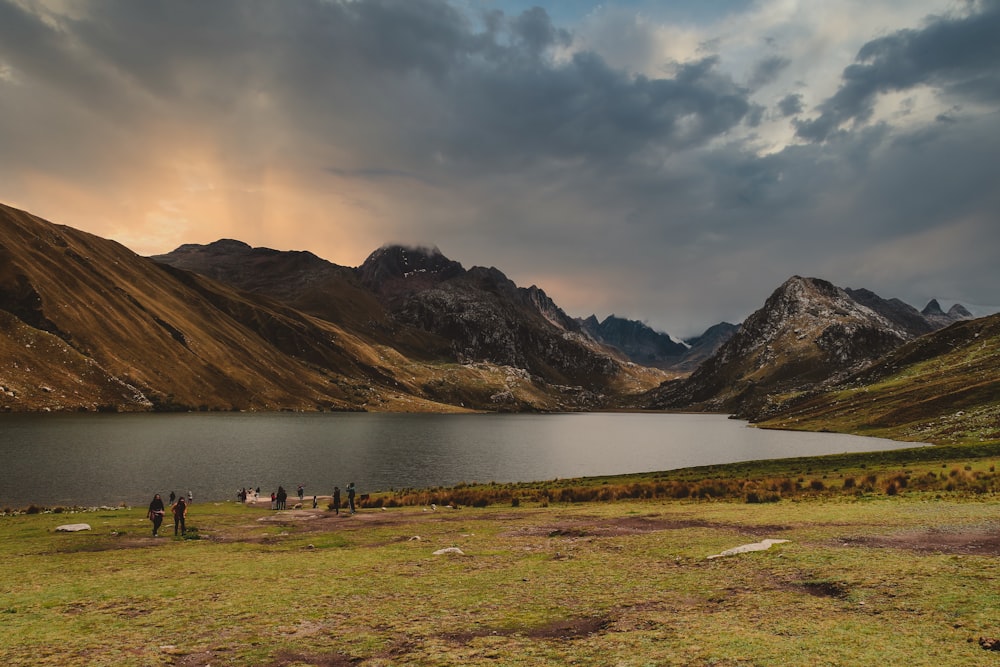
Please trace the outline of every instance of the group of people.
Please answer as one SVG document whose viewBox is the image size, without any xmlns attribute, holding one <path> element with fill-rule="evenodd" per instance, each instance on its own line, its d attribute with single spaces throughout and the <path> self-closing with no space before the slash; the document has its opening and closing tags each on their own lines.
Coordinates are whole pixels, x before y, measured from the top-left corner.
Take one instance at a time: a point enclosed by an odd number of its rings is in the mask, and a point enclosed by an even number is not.
<svg viewBox="0 0 1000 667">
<path fill-rule="evenodd" d="M 174 518 L 174 535 L 177 536 L 179 530 L 181 535 L 187 534 L 185 520 L 188 507 L 193 501 L 193 495 L 190 490 L 186 501 L 183 495 L 178 497 L 172 490 L 169 497 L 170 509 Z M 156 493 L 149 506 L 147 515 L 152 523 L 152 537 L 158 537 L 158 533 L 166 513 L 166 507 L 159 493 Z"/>
<path fill-rule="evenodd" d="M 260 489 L 258 486 L 256 489 L 243 487 L 237 493 L 238 500 L 242 503 L 255 503 L 260 493 Z"/>
<path fill-rule="evenodd" d="M 171 490 L 169 497 L 169 507 L 174 519 L 174 536 L 186 534 L 185 520 L 188 507 L 193 503 L 193 493 L 188 491 L 187 498 L 177 495 Z M 152 523 L 152 536 L 157 537 L 168 507 L 158 492 L 149 504 L 147 516 Z M 271 510 L 286 510 L 287 494 L 283 486 L 279 486 L 277 492 L 271 492 Z M 241 503 L 255 503 L 261 488 L 251 489 L 244 487 L 237 492 L 237 496 Z M 354 482 L 349 482 L 346 488 L 347 508 L 351 514 L 356 513 L 355 499 L 356 489 Z M 338 515 L 341 505 L 341 489 L 335 485 L 331 505 Z M 304 500 L 304 485 L 298 484 L 297 493 L 300 503 Z M 317 496 L 313 495 L 312 504 L 314 510 L 318 505 Z"/>
<path fill-rule="evenodd" d="M 287 493 L 283 487 L 279 486 L 277 492 L 272 492 L 271 497 L 271 509 L 276 510 L 283 510 L 287 508 Z M 356 495 L 356 488 L 354 483 L 350 482 L 346 488 L 347 505 L 351 514 L 356 513 L 355 499 Z M 338 515 L 341 505 L 341 491 L 339 487 L 335 486 L 333 492 L 331 505 Z M 301 504 L 304 500 L 304 486 L 300 483 L 297 488 L 297 495 Z M 313 494 L 312 501 L 312 507 L 315 509 L 318 505 L 318 497 Z"/>
</svg>

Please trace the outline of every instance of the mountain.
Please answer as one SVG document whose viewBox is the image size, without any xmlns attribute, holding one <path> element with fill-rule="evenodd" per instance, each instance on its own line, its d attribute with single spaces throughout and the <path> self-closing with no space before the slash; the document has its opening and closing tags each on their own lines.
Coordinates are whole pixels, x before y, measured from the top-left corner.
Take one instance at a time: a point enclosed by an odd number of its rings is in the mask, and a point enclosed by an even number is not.
<svg viewBox="0 0 1000 667">
<path fill-rule="evenodd" d="M 399 327 L 373 293 L 362 285 L 354 269 L 335 264 L 304 251 L 279 251 L 266 248 L 254 248 L 238 240 L 224 239 L 205 245 L 185 244 L 171 252 L 150 257 L 156 262 L 199 274 L 246 292 L 269 298 L 312 316 L 362 334 L 367 340 L 404 349 L 408 355 L 419 357 L 433 356 L 448 347 L 447 341 L 438 340 L 416 331 Z"/>
<path fill-rule="evenodd" d="M 738 328 L 722 323 L 692 341 L 671 368 L 702 363 L 686 379 L 663 382 L 671 374 L 628 361 L 623 351 L 664 362 L 683 346 L 641 324 L 612 316 L 604 321 L 571 319 L 539 286 L 519 287 L 494 266 L 465 268 L 436 249 L 386 246 L 375 251 L 357 268 L 338 266 L 307 252 L 274 251 L 228 239 L 205 245 L 187 245 L 155 258 L 143 258 L 118 244 L 0 204 L 0 410 L 391 410 L 395 411 L 524 410 L 562 411 L 620 406 L 728 411 L 757 420 L 779 414 L 846 382 L 880 383 L 863 373 L 888 372 L 880 360 L 915 338 L 923 354 L 948 354 L 950 336 L 976 324 L 959 304 L 944 313 L 934 300 L 921 313 L 895 299 L 885 300 L 866 290 L 844 290 L 820 279 L 792 277 Z M 972 391 L 993 391 L 996 385 L 970 380 Z M 897 365 L 911 358 L 890 356 Z"/>
<path fill-rule="evenodd" d="M 356 382 L 360 392 L 379 377 L 370 364 L 378 353 L 364 344 L 350 339 L 342 328 L 309 317 L 275 302 L 258 301 L 221 284 L 141 258 L 119 244 L 64 226 L 54 225 L 22 211 L 0 205 L 0 348 L 2 352 L 0 410 L 107 410 L 192 409 L 314 409 L 319 406 L 341 410 L 357 406 L 350 384 Z M 345 385 L 333 381 L 343 376 L 352 379 Z"/>
<path fill-rule="evenodd" d="M 630 360 L 641 365 L 667 369 L 679 361 L 688 352 L 688 346 L 675 340 L 665 333 L 657 332 L 644 323 L 611 315 L 601 321 L 592 315 L 585 319 L 577 321 L 579 327 L 596 341 L 621 351 Z"/>
<path fill-rule="evenodd" d="M 947 313 L 942 310 L 939 303 L 936 299 L 932 299 L 921 312 L 922 316 L 937 329 L 945 327 L 958 321 L 973 319 L 973 315 L 961 304 L 954 304 Z"/>
<path fill-rule="evenodd" d="M 693 371 L 706 360 L 716 354 L 721 347 L 737 332 L 740 326 L 725 322 L 710 326 L 702 335 L 684 340 L 688 348 L 684 356 L 671 368 L 683 371 Z"/>
<path fill-rule="evenodd" d="M 539 288 L 520 289 L 494 269 L 465 269 L 441 256 L 442 270 L 427 280 L 373 261 L 358 269 L 337 266 L 308 253 L 257 249 L 231 239 L 204 246 L 188 245 L 154 259 L 140 257 L 119 244 L 0 205 L 0 410 L 390 410 L 394 411 L 517 410 L 573 410 L 600 407 L 619 393 L 643 391 L 662 381 L 664 374 L 621 362 L 572 329 L 572 322 Z M 456 338 L 446 335 L 456 323 L 464 327 Z M 452 311 L 437 302 L 448 302 L 462 310 Z M 482 318 L 469 311 L 479 307 Z"/>
<path fill-rule="evenodd" d="M 592 314 L 589 318 L 576 320 L 582 331 L 600 344 L 615 350 L 634 363 L 664 370 L 685 373 L 692 371 L 705 360 L 713 355 L 726 340 L 734 334 L 738 327 L 725 322 L 712 326 L 701 335 L 679 342 L 668 334 L 656 331 L 644 323 L 611 315 L 600 321 Z"/>
<path fill-rule="evenodd" d="M 901 312 L 891 318 L 857 300 L 848 292 L 824 280 L 794 276 L 777 289 L 759 310 L 750 316 L 727 342 L 686 379 L 669 381 L 649 394 L 644 406 L 659 409 L 695 409 L 730 412 L 749 417 L 759 414 L 780 396 L 831 383 L 873 363 L 917 335 L 903 322 L 909 318 Z M 886 310 L 888 302 L 876 301 L 869 292 L 859 296 L 880 310 Z"/>
<path fill-rule="evenodd" d="M 439 336 L 450 341 L 453 358 L 462 363 L 480 360 L 526 370 L 552 384 L 620 389 L 628 375 L 623 364 L 595 345 L 583 334 L 575 320 L 569 317 L 538 287 L 519 288 L 496 268 L 474 267 L 466 271 L 458 262 L 448 259 L 436 249 L 385 246 L 371 254 L 356 271 L 361 283 L 377 295 L 395 321 Z"/>
<path fill-rule="evenodd" d="M 810 430 L 828 430 L 935 443 L 1000 439 L 1000 314 L 972 320 L 961 320 L 946 328 L 908 342 L 876 363 L 822 393 L 808 393 L 791 399 L 759 425 L 765 427 Z"/>
<path fill-rule="evenodd" d="M 203 246 L 187 245 L 152 259 L 177 267 L 193 270 L 244 290 L 264 295 L 349 328 L 413 358 L 468 364 L 478 362 L 519 369 L 544 383 L 564 387 L 585 387 L 585 392 L 602 393 L 659 381 L 650 371 L 626 368 L 611 352 L 590 343 L 577 326 L 539 287 L 520 288 L 496 268 L 473 267 L 467 271 L 460 263 L 444 256 L 439 249 L 388 245 L 376 250 L 356 269 L 338 266 L 307 253 L 254 248 L 237 241 L 224 240 Z"/>
</svg>

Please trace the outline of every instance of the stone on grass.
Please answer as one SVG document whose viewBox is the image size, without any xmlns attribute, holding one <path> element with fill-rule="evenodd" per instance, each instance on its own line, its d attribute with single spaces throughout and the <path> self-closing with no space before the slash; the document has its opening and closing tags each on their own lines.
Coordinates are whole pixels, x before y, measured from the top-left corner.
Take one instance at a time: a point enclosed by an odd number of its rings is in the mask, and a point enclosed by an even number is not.
<svg viewBox="0 0 1000 667">
<path fill-rule="evenodd" d="M 91 530 L 91 526 L 86 523 L 80 523 L 76 524 L 67 524 L 56 527 L 54 531 L 61 532 L 75 532 L 87 530 Z"/>
<path fill-rule="evenodd" d="M 464 555 L 464 552 L 460 549 L 456 547 L 450 547 L 435 551 L 432 555 L 442 555 L 451 554 L 460 555 Z"/>
<path fill-rule="evenodd" d="M 789 540 L 781 539 L 766 539 L 761 542 L 746 544 L 726 550 L 718 554 L 708 556 L 707 559 L 712 559 L 756 551 L 761 551 L 769 549 L 772 545 L 789 542 Z"/>
</svg>

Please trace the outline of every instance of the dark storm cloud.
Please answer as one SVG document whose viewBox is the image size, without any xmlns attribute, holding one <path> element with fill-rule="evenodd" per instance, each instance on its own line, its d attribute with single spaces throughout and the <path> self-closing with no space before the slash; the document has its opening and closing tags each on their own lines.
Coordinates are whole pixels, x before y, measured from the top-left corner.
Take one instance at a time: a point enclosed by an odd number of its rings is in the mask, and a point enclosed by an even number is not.
<svg viewBox="0 0 1000 667">
<path fill-rule="evenodd" d="M 748 84 L 751 89 L 755 89 L 772 82 L 777 78 L 779 74 L 791 64 L 791 60 L 782 56 L 771 56 L 758 62 L 753 69 Z"/>
<path fill-rule="evenodd" d="M 801 94 L 789 94 L 780 100 L 777 105 L 778 109 L 782 116 L 786 117 L 795 115 L 801 113 L 804 109 L 804 107 Z"/>
<path fill-rule="evenodd" d="M 0 0 L 0 187 L 18 164 L 96 189 L 115 183 L 114 168 L 160 175 L 144 162 L 166 151 L 169 166 L 185 176 L 189 153 L 212 164 L 183 187 L 231 176 L 233 235 L 254 215 L 289 247 L 321 243 L 341 232 L 376 238 L 370 247 L 396 240 L 437 246 L 459 262 L 498 266 L 520 284 L 538 283 L 573 315 L 620 313 L 680 335 L 696 334 L 720 320 L 738 321 L 757 308 L 776 286 L 797 272 L 923 304 L 943 284 L 956 295 L 992 304 L 987 288 L 1000 283 L 1000 269 L 989 254 L 1000 243 L 995 218 L 1000 190 L 995 156 L 1000 153 L 1000 116 L 974 110 L 972 101 L 996 105 L 998 61 L 986 34 L 996 26 L 999 0 L 978 4 L 969 16 L 935 18 L 918 30 L 894 32 L 866 44 L 842 78 L 842 87 L 799 132 L 817 140 L 783 146 L 771 136 L 804 110 L 802 94 L 770 100 L 760 88 L 802 75 L 790 90 L 816 85 L 795 61 L 773 55 L 756 60 L 743 86 L 727 73 L 723 40 L 706 42 L 694 60 L 663 63 L 644 77 L 619 66 L 554 23 L 545 11 L 466 13 L 441 0 L 137 2 L 122 0 L 76 1 L 68 14 L 33 12 Z M 879 93 L 930 84 L 945 101 L 939 121 L 922 125 L 918 114 L 882 123 L 851 123 L 868 117 Z M 343 191 L 350 205 L 329 216 L 322 204 L 300 224 L 285 214 L 287 203 Z M 659 40 L 654 26 L 633 22 L 630 37 L 651 59 Z M 269 210 L 247 196 L 247 192 L 295 188 Z M 186 196 L 175 189 L 156 192 L 156 201 Z M 194 206 L 185 215 L 207 227 Z M 285 180 L 265 177 L 286 167 Z M 957 55 L 946 44 L 969 46 Z M 172 141 L 188 142 L 171 155 Z"/>
<path fill-rule="evenodd" d="M 933 18 L 921 30 L 901 30 L 865 44 L 858 52 L 855 63 L 845 68 L 842 74 L 843 83 L 834 95 L 818 106 L 820 114 L 817 118 L 796 122 L 797 135 L 805 140 L 824 141 L 845 124 L 852 121 L 865 121 L 871 117 L 878 94 L 909 89 L 921 85 L 930 85 L 946 94 L 994 104 L 1000 98 L 1000 0 L 983 0 L 974 6 L 975 11 L 966 16 Z"/>
<path fill-rule="evenodd" d="M 50 80 L 86 98 L 104 97 L 106 105 L 125 104 L 106 89 L 130 85 L 168 106 L 220 113 L 244 107 L 252 93 L 263 90 L 273 98 L 271 112 L 333 142 L 398 146 L 416 160 L 435 154 L 488 167 L 514 160 L 622 157 L 652 147 L 680 148 L 699 145 L 733 128 L 751 109 L 746 92 L 718 70 L 715 56 L 677 65 L 671 76 L 648 78 L 613 69 L 596 53 L 580 51 L 564 62 L 553 61 L 549 49 L 570 44 L 570 34 L 555 27 L 544 10 L 536 7 L 512 18 L 496 13 L 484 17 L 481 30 L 451 6 L 440 0 L 368 0 L 364 2 L 136 2 L 104 1 L 78 4 L 80 18 L 61 18 L 59 33 L 12 5 L 1 5 L 9 19 L 0 23 L 9 34 L 3 42 L 14 67 Z M 78 52 L 69 54 L 59 43 L 68 39 Z M 782 65 L 770 61 L 761 65 L 762 72 Z M 360 123 L 361 133 L 346 128 Z"/>
</svg>

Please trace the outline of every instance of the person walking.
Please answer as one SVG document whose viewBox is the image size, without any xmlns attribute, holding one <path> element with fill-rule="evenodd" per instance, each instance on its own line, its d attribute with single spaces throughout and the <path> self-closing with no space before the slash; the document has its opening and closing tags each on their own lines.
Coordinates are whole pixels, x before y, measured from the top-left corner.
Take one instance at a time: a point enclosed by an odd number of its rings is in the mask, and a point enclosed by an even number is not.
<svg viewBox="0 0 1000 667">
<path fill-rule="evenodd" d="M 356 491 L 354 482 L 350 482 L 347 487 L 347 497 L 350 514 L 356 513 L 355 504 L 355 497 Z"/>
<path fill-rule="evenodd" d="M 178 536 L 178 528 L 180 528 L 180 534 L 182 535 L 186 534 L 186 528 L 185 521 L 187 509 L 187 504 L 183 497 L 179 497 L 176 503 L 171 507 L 174 517 L 174 535 Z"/>
<path fill-rule="evenodd" d="M 191 490 L 189 490 L 187 496 L 187 503 L 188 505 L 193 504 L 193 494 Z"/>
<path fill-rule="evenodd" d="M 148 517 L 152 522 L 152 537 L 158 537 L 158 531 L 162 523 L 165 512 L 165 507 L 161 496 L 157 492 L 152 500 L 148 509 Z"/>
<path fill-rule="evenodd" d="M 335 486 L 333 491 L 332 502 L 335 512 L 338 516 L 341 502 L 341 492 L 338 486 Z"/>
<path fill-rule="evenodd" d="M 300 483 L 297 488 L 297 493 L 299 500 L 301 504 L 304 500 L 304 486 Z"/>
</svg>

